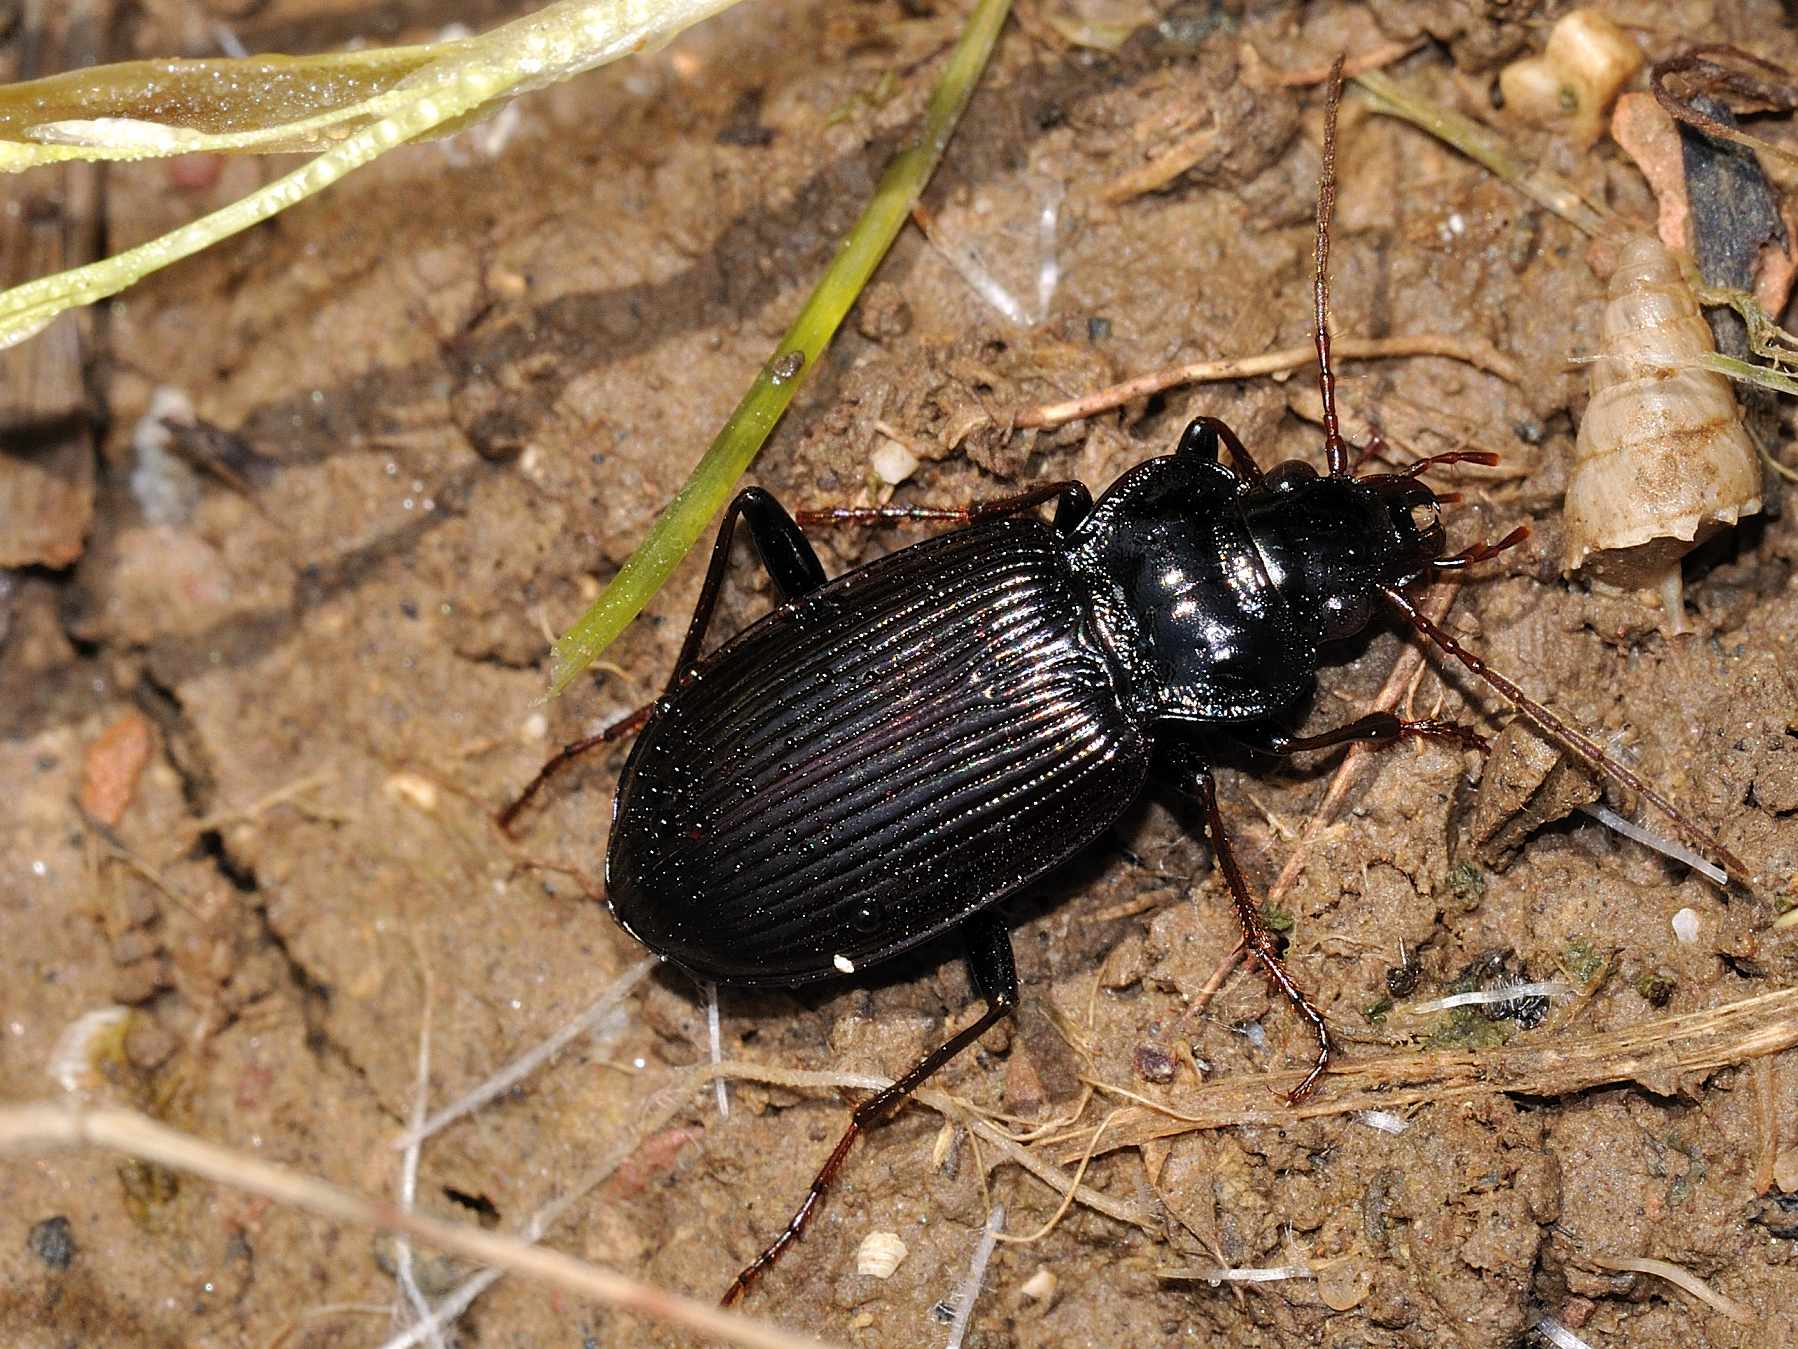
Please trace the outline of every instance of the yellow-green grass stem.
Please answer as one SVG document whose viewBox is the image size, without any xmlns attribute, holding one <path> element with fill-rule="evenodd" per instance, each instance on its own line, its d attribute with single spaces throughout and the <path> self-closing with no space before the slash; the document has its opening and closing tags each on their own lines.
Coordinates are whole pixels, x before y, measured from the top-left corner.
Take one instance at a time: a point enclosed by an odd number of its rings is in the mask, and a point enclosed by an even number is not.
<svg viewBox="0 0 1798 1349">
<path fill-rule="evenodd" d="M 632 621 L 703 534 L 807 377 L 905 222 L 935 168 L 975 88 L 1009 10 L 1009 0 L 978 0 L 927 106 L 921 135 L 890 162 L 859 220 L 840 245 L 830 267 L 689 478 L 657 518 L 639 546 L 579 621 L 554 645 L 550 695 L 560 694 Z"/>
</svg>

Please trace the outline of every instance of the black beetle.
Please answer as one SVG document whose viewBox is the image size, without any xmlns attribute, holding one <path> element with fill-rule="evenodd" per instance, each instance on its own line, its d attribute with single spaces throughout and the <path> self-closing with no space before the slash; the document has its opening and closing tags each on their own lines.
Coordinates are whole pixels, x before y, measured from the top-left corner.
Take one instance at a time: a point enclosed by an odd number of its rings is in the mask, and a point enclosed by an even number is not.
<svg viewBox="0 0 1798 1349">
<path fill-rule="evenodd" d="M 1325 310 L 1337 81 L 1332 80 L 1319 196 L 1315 299 L 1328 474 L 1292 460 L 1263 473 L 1226 425 L 1206 416 L 1191 422 L 1174 453 L 1133 467 L 1096 501 L 1075 481 L 958 511 L 851 508 L 800 514 L 805 523 L 949 518 L 965 525 L 828 580 L 797 521 L 765 490 L 746 488 L 729 505 L 684 645 L 664 697 L 625 722 L 560 753 L 500 819 L 505 826 L 553 770 L 588 748 L 641 725 L 616 793 L 605 883 L 610 911 L 642 943 L 700 979 L 736 986 L 791 986 L 848 975 L 959 928 L 986 1012 L 861 1105 L 784 1232 L 739 1275 L 724 1299 L 729 1304 L 800 1234 L 856 1137 L 1013 1008 L 1019 994 L 1008 932 L 993 907 L 1094 842 L 1141 794 L 1154 764 L 1200 806 L 1249 951 L 1315 1033 L 1316 1059 L 1289 1099 L 1303 1098 L 1326 1069 L 1332 1049 L 1326 1022 L 1289 976 L 1231 855 L 1202 738 L 1222 730 L 1269 754 L 1428 735 L 1484 746 L 1469 728 L 1376 713 L 1318 737 L 1288 737 L 1268 722 L 1311 691 L 1322 644 L 1364 629 L 1381 600 L 1506 695 L 1565 749 L 1665 809 L 1691 838 L 1741 867 L 1658 795 L 1432 624 L 1402 592 L 1426 574 L 1487 559 L 1526 533 L 1446 557 L 1439 498 L 1416 475 L 1433 464 L 1495 458 L 1478 452 L 1436 456 L 1400 473 L 1354 477 L 1336 414 Z M 782 599 L 773 612 L 707 656 L 699 656 L 740 518 Z M 1053 525 L 1029 512 L 1055 500 Z"/>
</svg>

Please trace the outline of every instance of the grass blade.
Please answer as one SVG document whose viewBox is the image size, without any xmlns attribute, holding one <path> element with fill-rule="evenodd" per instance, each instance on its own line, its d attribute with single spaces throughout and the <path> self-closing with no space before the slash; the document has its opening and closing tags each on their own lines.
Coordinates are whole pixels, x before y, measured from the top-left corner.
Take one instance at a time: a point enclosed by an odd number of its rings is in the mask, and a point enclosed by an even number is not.
<svg viewBox="0 0 1798 1349">
<path fill-rule="evenodd" d="M 933 172 L 976 85 L 1009 10 L 1009 0 L 979 0 L 928 103 L 922 135 L 890 162 L 865 210 L 799 314 L 689 478 L 653 524 L 647 536 L 580 620 L 554 645 L 550 695 L 560 694 L 632 621 L 698 539 L 724 504 L 892 243 Z"/>
</svg>

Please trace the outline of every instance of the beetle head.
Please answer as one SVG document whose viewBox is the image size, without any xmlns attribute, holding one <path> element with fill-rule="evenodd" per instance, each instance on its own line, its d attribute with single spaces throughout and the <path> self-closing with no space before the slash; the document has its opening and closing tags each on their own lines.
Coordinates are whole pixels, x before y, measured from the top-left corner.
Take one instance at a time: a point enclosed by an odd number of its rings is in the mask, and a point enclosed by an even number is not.
<svg viewBox="0 0 1798 1349">
<path fill-rule="evenodd" d="M 1436 494 L 1413 477 L 1402 475 L 1320 476 L 1307 464 L 1291 460 L 1270 470 L 1261 488 L 1242 502 L 1251 537 L 1269 577 L 1290 606 L 1327 641 L 1348 636 L 1366 626 L 1382 588 L 1404 588 L 1423 574 L 1442 553 L 1446 539 Z"/>
</svg>

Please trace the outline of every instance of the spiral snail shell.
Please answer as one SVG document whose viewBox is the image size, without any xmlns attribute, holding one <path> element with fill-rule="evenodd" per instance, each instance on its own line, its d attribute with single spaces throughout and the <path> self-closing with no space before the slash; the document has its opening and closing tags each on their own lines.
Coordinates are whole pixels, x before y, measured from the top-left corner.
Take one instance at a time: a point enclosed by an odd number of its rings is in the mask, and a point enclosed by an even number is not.
<svg viewBox="0 0 1798 1349">
<path fill-rule="evenodd" d="M 1712 334 L 1673 254 L 1654 238 L 1642 235 L 1623 244 L 1601 323 L 1600 350 L 1590 373 L 1591 398 L 1578 432 L 1564 505 L 1566 536 L 1565 568 L 1617 587 L 1658 592 L 1669 632 L 1685 632 L 1680 559 L 1706 537 L 1762 509 L 1759 460 L 1725 377 L 1693 365 L 1693 358 L 1715 350 Z"/>
</svg>

